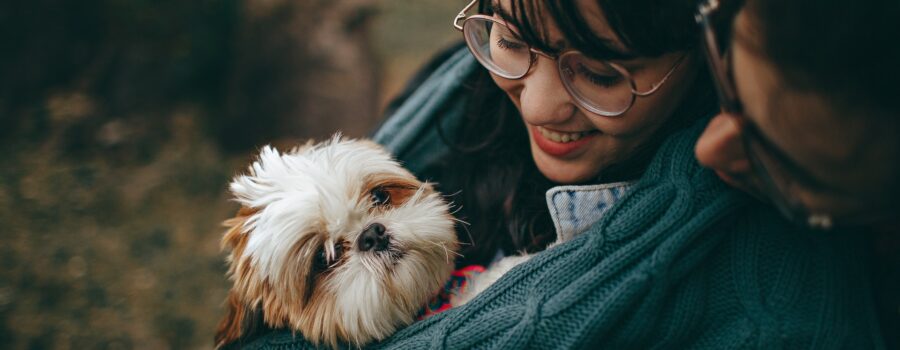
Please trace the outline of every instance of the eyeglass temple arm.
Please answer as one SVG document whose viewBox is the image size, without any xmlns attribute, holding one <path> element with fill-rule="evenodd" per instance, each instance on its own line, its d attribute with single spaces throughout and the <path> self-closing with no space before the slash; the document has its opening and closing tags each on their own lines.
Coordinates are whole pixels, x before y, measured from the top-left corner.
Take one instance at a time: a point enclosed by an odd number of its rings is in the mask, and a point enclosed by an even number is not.
<svg viewBox="0 0 900 350">
<path fill-rule="evenodd" d="M 712 75 L 713 84 L 719 99 L 721 108 L 723 112 L 736 113 L 740 110 L 739 103 L 734 88 L 729 85 L 727 69 L 721 55 L 722 51 L 719 46 L 715 36 L 715 31 L 710 17 L 712 13 L 719 9 L 719 0 L 706 0 L 699 5 L 698 10 L 695 16 L 695 20 L 701 28 L 702 44 L 706 55 L 707 65 Z"/>
<path fill-rule="evenodd" d="M 466 12 L 472 8 L 478 1 L 479 0 L 473 0 L 457 14 L 453 21 L 453 26 L 458 30 L 463 31 L 463 27 L 458 23 L 466 17 Z"/>
<path fill-rule="evenodd" d="M 647 91 L 642 92 L 636 90 L 632 90 L 632 93 L 638 96 L 645 97 L 650 95 L 656 92 L 673 74 L 678 67 L 684 60 L 689 54 L 685 53 L 678 58 L 670 69 L 667 73 L 661 80 L 656 83 Z"/>
<path fill-rule="evenodd" d="M 719 4 L 719 0 L 706 0 L 699 5 L 699 12 L 695 18 L 697 22 L 704 26 L 709 26 L 708 17 L 710 13 L 718 8 Z M 636 95 L 645 97 L 654 93 L 667 81 L 681 63 L 686 58 L 687 54 L 684 54 L 676 61 L 666 75 L 658 82 L 653 85 L 650 90 L 643 92 L 633 90 L 632 92 Z"/>
</svg>

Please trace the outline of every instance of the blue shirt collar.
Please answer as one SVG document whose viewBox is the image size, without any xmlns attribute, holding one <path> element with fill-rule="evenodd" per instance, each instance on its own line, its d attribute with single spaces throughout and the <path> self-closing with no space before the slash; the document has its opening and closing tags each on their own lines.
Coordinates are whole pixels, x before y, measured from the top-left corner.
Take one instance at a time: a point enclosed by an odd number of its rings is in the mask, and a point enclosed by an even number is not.
<svg viewBox="0 0 900 350">
<path fill-rule="evenodd" d="M 623 197 L 626 191 L 633 186 L 634 182 L 618 182 L 614 183 L 593 185 L 567 185 L 554 187 L 547 191 L 546 196 L 548 207 L 557 232 L 557 242 L 564 242 L 571 239 L 576 235 L 588 229 L 604 215 L 619 199 Z"/>
</svg>

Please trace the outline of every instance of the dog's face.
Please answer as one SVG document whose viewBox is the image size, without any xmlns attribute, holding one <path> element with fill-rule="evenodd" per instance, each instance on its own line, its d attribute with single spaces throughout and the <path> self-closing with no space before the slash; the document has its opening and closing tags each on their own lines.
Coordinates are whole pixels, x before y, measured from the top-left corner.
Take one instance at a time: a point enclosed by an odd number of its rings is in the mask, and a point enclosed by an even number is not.
<svg viewBox="0 0 900 350">
<path fill-rule="evenodd" d="M 265 323 L 273 327 L 290 327 L 301 332 L 311 342 L 336 346 L 340 341 L 358 345 L 385 338 L 401 326 L 413 322 L 416 313 L 448 278 L 458 246 L 451 216 L 445 203 L 429 184 L 420 182 L 377 145 L 367 141 L 344 141 L 337 138 L 322 144 L 305 146 L 284 154 L 265 147 L 247 175 L 235 177 L 230 189 L 243 207 L 237 217 L 226 222 L 231 228 L 223 238 L 223 245 L 231 249 L 230 272 L 234 285 L 229 298 L 233 308 L 221 327 L 216 341 L 222 346 L 246 333 L 247 319 L 261 308 Z"/>
</svg>

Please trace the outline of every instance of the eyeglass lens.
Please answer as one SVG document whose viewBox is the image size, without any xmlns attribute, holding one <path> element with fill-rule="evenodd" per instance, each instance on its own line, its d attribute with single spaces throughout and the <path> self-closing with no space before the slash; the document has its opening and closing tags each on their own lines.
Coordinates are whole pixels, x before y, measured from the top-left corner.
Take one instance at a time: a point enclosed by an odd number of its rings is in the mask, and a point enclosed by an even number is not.
<svg viewBox="0 0 900 350">
<path fill-rule="evenodd" d="M 590 111 L 603 115 L 619 115 L 629 108 L 633 101 L 632 86 L 626 72 L 603 61 L 592 60 L 577 52 L 570 52 L 558 58 L 560 76 L 568 92 L 580 103 Z M 528 73 L 534 57 L 529 45 L 505 25 L 487 18 L 473 17 L 466 20 L 463 26 L 464 38 L 478 61 L 494 74 L 507 79 L 518 79 Z"/>
<path fill-rule="evenodd" d="M 464 33 L 466 41 L 479 61 L 487 68 L 494 73 L 508 79 L 516 79 L 525 75 L 530 67 L 531 53 L 527 44 L 505 26 L 490 20 L 478 18 L 471 18 L 464 23 Z"/>
</svg>

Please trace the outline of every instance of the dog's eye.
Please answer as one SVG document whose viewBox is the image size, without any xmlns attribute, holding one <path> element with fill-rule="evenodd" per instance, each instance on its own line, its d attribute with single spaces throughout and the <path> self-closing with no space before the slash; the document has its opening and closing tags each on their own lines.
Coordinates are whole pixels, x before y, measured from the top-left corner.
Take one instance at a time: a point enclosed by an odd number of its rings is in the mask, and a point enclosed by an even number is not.
<svg viewBox="0 0 900 350">
<path fill-rule="evenodd" d="M 377 187 L 371 191 L 371 198 L 374 205 L 379 206 L 384 205 L 389 203 L 390 199 L 390 195 L 388 191 L 381 187 Z"/>
<path fill-rule="evenodd" d="M 339 243 L 336 243 L 334 249 L 335 254 L 334 255 L 334 261 L 339 261 L 343 253 L 343 245 Z"/>
<path fill-rule="evenodd" d="M 324 248 L 320 248 L 315 257 L 314 265 L 316 265 L 314 267 L 316 271 L 322 271 L 328 268 L 328 262 Z"/>
<path fill-rule="evenodd" d="M 324 248 L 320 248 L 316 255 L 314 263 L 314 267 L 316 271 L 324 271 L 332 267 L 333 264 L 340 259 L 343 253 L 343 244 L 337 243 L 334 247 L 334 256 L 332 261 L 328 260 L 326 252 Z"/>
</svg>

